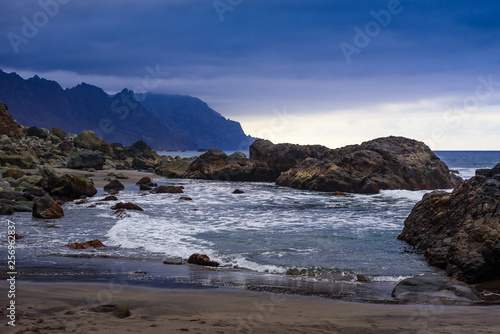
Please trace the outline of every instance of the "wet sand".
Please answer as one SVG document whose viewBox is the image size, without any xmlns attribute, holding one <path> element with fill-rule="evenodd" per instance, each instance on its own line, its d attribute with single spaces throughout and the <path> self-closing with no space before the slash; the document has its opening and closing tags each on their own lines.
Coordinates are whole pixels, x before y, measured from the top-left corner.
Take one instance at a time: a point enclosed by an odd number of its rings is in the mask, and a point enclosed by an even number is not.
<svg viewBox="0 0 500 334">
<path fill-rule="evenodd" d="M 62 283 L 39 283 L 17 282 L 16 301 L 16 327 L 1 325 L 3 333 L 183 333 L 344 333 L 500 333 L 498 317 L 500 306 L 389 305 L 352 303 L 319 298 L 221 289 L 164 289 L 124 286 L 116 284 Z M 104 304 L 126 305 L 132 316 L 121 319 L 110 313 L 95 313 L 90 308 Z M 7 285 L 5 281 L 0 284 L 2 300 L 6 300 Z M 7 323 L 5 302 L 1 303 L 2 320 Z"/>
</svg>

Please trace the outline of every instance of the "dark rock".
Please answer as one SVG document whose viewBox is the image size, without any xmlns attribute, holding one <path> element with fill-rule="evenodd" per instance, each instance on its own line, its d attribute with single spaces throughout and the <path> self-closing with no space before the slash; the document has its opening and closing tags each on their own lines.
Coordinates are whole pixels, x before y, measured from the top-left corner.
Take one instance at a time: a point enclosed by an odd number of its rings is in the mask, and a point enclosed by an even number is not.
<svg viewBox="0 0 500 334">
<path fill-rule="evenodd" d="M 117 179 L 129 179 L 128 175 L 127 175 L 123 173 L 117 173 L 116 176 Z"/>
<path fill-rule="evenodd" d="M 120 208 L 118 209 L 112 214 L 118 217 L 119 218 L 129 217 L 131 215 L 127 214 L 127 213 L 125 209 L 124 208 Z"/>
<path fill-rule="evenodd" d="M 447 274 L 467 283 L 483 282 L 491 279 L 500 278 L 500 209 L 500 182 L 493 181 L 500 181 L 500 163 L 494 169 L 484 170 L 478 170 L 475 176 L 465 182 L 451 193 L 436 191 L 425 195 L 421 201 L 417 203 L 406 220 L 404 228 L 398 238 L 423 251 L 429 263 L 447 270 Z"/>
<path fill-rule="evenodd" d="M 228 156 L 223 152 L 214 148 L 201 155 L 189 165 L 184 176 L 189 178 L 198 179 L 207 179 L 227 181 L 274 181 L 275 177 L 272 170 L 266 163 L 259 161 L 251 161 L 243 156 L 239 155 Z"/>
<path fill-rule="evenodd" d="M 196 264 L 206 266 L 217 267 L 221 264 L 215 261 L 211 261 L 209 257 L 207 255 L 195 253 L 190 256 L 188 260 L 188 263 L 192 264 Z"/>
<path fill-rule="evenodd" d="M 139 187 L 140 190 L 143 191 L 148 191 L 153 189 L 152 187 L 146 184 L 140 184 Z"/>
<path fill-rule="evenodd" d="M 191 201 L 194 200 L 190 197 L 181 197 L 178 199 L 187 201 Z"/>
<path fill-rule="evenodd" d="M 74 204 L 79 205 L 88 203 L 88 200 L 84 199 L 76 201 L 75 200 Z"/>
<path fill-rule="evenodd" d="M 115 201 L 119 199 L 117 197 L 113 195 L 109 195 L 109 196 L 104 197 L 106 198 L 101 199 L 101 201 Z"/>
<path fill-rule="evenodd" d="M 38 131 L 38 137 L 42 139 L 47 139 L 51 134 L 50 130 L 49 130 L 45 128 L 39 128 Z"/>
<path fill-rule="evenodd" d="M 455 301 L 476 302 L 480 301 L 478 296 L 468 285 L 453 278 L 442 276 L 424 275 L 426 276 L 417 276 L 403 280 L 395 288 L 392 293 L 393 297 L 399 300 L 403 300 L 415 302 L 421 302 L 438 299 L 450 299 Z"/>
<path fill-rule="evenodd" d="M 113 153 L 113 149 L 110 145 L 100 138 L 92 131 L 89 130 L 82 133 L 73 139 L 73 143 L 76 147 L 86 149 L 92 151 L 97 151 L 108 154 Z"/>
<path fill-rule="evenodd" d="M 144 211 L 142 208 L 135 204 L 131 203 L 128 203 L 120 202 L 111 207 L 111 209 L 116 210 L 120 209 L 133 210 L 140 211 Z"/>
<path fill-rule="evenodd" d="M 63 140 L 58 146 L 59 150 L 60 150 L 63 152 L 71 152 L 76 153 L 76 149 L 73 145 L 69 140 Z"/>
<path fill-rule="evenodd" d="M 71 156 L 67 164 L 67 168 L 80 169 L 84 169 L 93 168 L 97 170 L 102 170 L 105 162 L 105 157 L 100 153 L 99 153 L 84 149 L 82 149 L 75 155 Z"/>
<path fill-rule="evenodd" d="M 192 160 L 188 158 L 182 158 L 184 159 L 179 159 L 166 162 L 162 162 L 155 170 L 156 174 L 169 178 L 182 178 L 187 171 L 192 162 Z"/>
<path fill-rule="evenodd" d="M 132 168 L 138 170 L 147 170 L 152 167 L 146 160 L 139 158 L 134 158 L 132 162 Z"/>
<path fill-rule="evenodd" d="M 144 142 L 143 140 L 139 140 L 131 145 L 131 149 L 132 148 L 140 152 L 143 152 L 147 150 L 151 150 L 151 147 Z"/>
<path fill-rule="evenodd" d="M 61 129 L 56 127 L 52 127 L 52 134 L 62 140 L 64 140 L 65 139 L 67 135 L 65 131 Z"/>
<path fill-rule="evenodd" d="M 55 202 L 51 197 L 47 195 L 46 197 L 40 198 L 35 199 L 34 202 L 32 215 L 36 218 L 51 219 L 55 219 L 60 218 L 64 216 L 64 212 L 62 207 Z"/>
<path fill-rule="evenodd" d="M 136 182 L 136 185 L 145 184 L 151 184 L 153 183 L 151 178 L 149 176 L 145 176 L 140 179 L 140 180 Z"/>
<path fill-rule="evenodd" d="M 15 235 L 15 240 L 20 240 L 24 238 L 24 236 L 18 235 L 16 232 L 15 234 L 14 237 Z"/>
<path fill-rule="evenodd" d="M 121 190 L 125 189 L 125 187 L 120 181 L 116 180 L 112 180 L 112 181 L 105 185 L 104 188 L 105 191 L 117 190 Z"/>
<path fill-rule="evenodd" d="M 15 211 L 15 210 L 11 205 L 3 203 L 0 203 L 0 215 L 12 215 Z"/>
<path fill-rule="evenodd" d="M 5 104 L 0 102 L 0 135 L 4 134 L 10 137 L 15 138 L 19 138 L 24 137 L 24 132 L 22 126 L 16 122 L 8 111 L 8 106 Z"/>
<path fill-rule="evenodd" d="M 353 145 L 333 150 L 319 150 L 320 154 L 319 158 L 307 158 L 295 167 L 281 174 L 276 183 L 278 185 L 301 189 L 332 192 L 377 193 L 383 189 L 431 190 L 436 189 L 454 188 L 460 184 L 462 180 L 450 172 L 448 168 L 424 143 L 402 137 L 387 137 L 377 139 L 357 145 Z"/>
<path fill-rule="evenodd" d="M 236 189 L 231 193 L 236 194 L 244 194 L 244 191 L 243 191 L 239 189 Z"/>
<path fill-rule="evenodd" d="M 183 193 L 183 187 L 179 186 L 171 186 L 161 185 L 151 191 L 153 193 Z"/>
<path fill-rule="evenodd" d="M 94 196 L 97 192 L 92 180 L 70 174 L 66 174 L 62 176 L 48 182 L 48 186 L 46 189 L 51 195 L 56 196 L 62 197 L 70 199 L 78 199 L 83 196 L 90 197 Z"/>
<path fill-rule="evenodd" d="M 12 178 L 15 180 L 16 180 L 27 174 L 22 170 L 18 168 L 11 168 L 7 170 L 2 174 L 3 179 L 4 178 L 10 177 Z"/>
<path fill-rule="evenodd" d="M 106 247 L 100 240 L 96 239 L 93 240 L 89 241 L 88 241 L 82 244 L 80 243 L 74 243 L 66 245 L 65 247 L 72 249 L 82 249 L 95 248 Z"/>
</svg>

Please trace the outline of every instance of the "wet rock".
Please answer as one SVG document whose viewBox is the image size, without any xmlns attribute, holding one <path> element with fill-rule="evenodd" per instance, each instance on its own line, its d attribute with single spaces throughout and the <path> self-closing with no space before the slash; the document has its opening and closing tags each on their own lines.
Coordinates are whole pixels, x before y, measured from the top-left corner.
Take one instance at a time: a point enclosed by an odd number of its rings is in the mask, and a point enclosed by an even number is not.
<svg viewBox="0 0 500 334">
<path fill-rule="evenodd" d="M 476 302 L 480 301 L 478 296 L 468 285 L 453 278 L 443 276 L 426 275 L 422 276 L 417 276 L 403 280 L 396 286 L 392 293 L 393 297 L 399 300 L 403 300 L 415 302 L 421 302 L 439 299 L 445 299 L 457 301 L 472 302 Z"/>
<path fill-rule="evenodd" d="M 97 192 L 92 180 L 77 176 L 69 174 L 63 174 L 65 175 L 52 179 L 48 182 L 48 186 L 46 189 L 51 195 L 56 196 L 62 197 L 70 199 L 78 199 L 83 196 L 90 197 L 94 196 Z"/>
<path fill-rule="evenodd" d="M 113 180 L 104 186 L 104 190 L 107 191 L 117 190 L 121 190 L 125 189 L 125 186 L 119 181 L 117 180 Z"/>
<path fill-rule="evenodd" d="M 116 210 L 120 209 L 133 210 L 140 211 L 144 211 L 142 208 L 135 204 L 129 202 L 125 203 L 124 202 L 120 202 L 111 207 L 111 209 Z"/>
<path fill-rule="evenodd" d="M 96 239 L 90 241 L 88 241 L 82 244 L 83 243 L 78 243 L 78 242 L 66 245 L 65 247 L 72 249 L 80 249 L 97 248 L 106 247 L 100 240 Z"/>
<path fill-rule="evenodd" d="M 243 191 L 239 189 L 236 189 L 231 193 L 236 194 L 244 194 L 244 191 Z"/>
<path fill-rule="evenodd" d="M 425 251 L 425 256 L 430 264 L 446 269 L 447 274 L 467 283 L 475 283 L 500 278 L 500 182 L 492 182 L 500 180 L 500 163 L 495 168 L 477 171 L 476 176 L 466 181 L 451 193 L 437 191 L 424 195 L 423 199 L 417 203 L 406 220 L 404 228 L 398 239 L 403 240 L 418 249 Z"/>
<path fill-rule="evenodd" d="M 129 179 L 129 178 L 126 174 L 122 173 L 117 173 L 116 176 L 117 179 Z"/>
<path fill-rule="evenodd" d="M 118 217 L 119 218 L 123 218 L 131 216 L 126 212 L 127 211 L 123 208 L 120 208 L 118 209 L 112 214 Z"/>
<path fill-rule="evenodd" d="M 91 150 L 82 149 L 76 154 L 70 157 L 66 167 L 76 169 L 90 169 L 92 168 L 98 170 L 102 170 L 105 162 L 105 157 L 101 153 L 90 151 Z"/>
<path fill-rule="evenodd" d="M 113 195 L 109 195 L 109 196 L 104 197 L 106 198 L 101 199 L 101 201 L 115 201 L 119 199 L 117 197 Z"/>
<path fill-rule="evenodd" d="M 76 147 L 81 148 L 92 151 L 97 151 L 109 154 L 113 153 L 113 149 L 110 145 L 100 138 L 92 131 L 89 130 L 82 133 L 74 138 L 73 143 Z"/>
<path fill-rule="evenodd" d="M 62 207 L 55 202 L 51 197 L 47 195 L 46 197 L 40 198 L 35 199 L 34 202 L 32 216 L 36 218 L 51 219 L 55 219 L 60 218 L 64 216 L 64 212 Z"/>
<path fill-rule="evenodd" d="M 179 186 L 171 186 L 161 185 L 159 186 L 151 191 L 151 192 L 156 194 L 161 193 L 183 193 L 183 187 Z"/>
<path fill-rule="evenodd" d="M 316 158 L 307 158 L 295 167 L 281 174 L 276 182 L 277 185 L 295 188 L 328 192 L 377 193 L 383 189 L 429 190 L 454 188 L 462 182 L 460 178 L 450 172 L 448 168 L 424 143 L 402 137 L 385 137 L 366 142 L 359 145 L 353 145 L 333 150 L 322 150 L 320 156 Z"/>
<path fill-rule="evenodd" d="M 76 201 L 75 200 L 74 204 L 79 205 L 88 203 L 88 200 L 84 199 Z"/>
<path fill-rule="evenodd" d="M 189 257 L 188 262 L 188 263 L 192 264 L 196 264 L 206 266 L 217 267 L 221 264 L 215 261 L 211 261 L 209 257 L 207 255 L 195 253 Z"/>
<path fill-rule="evenodd" d="M 14 234 L 15 240 L 20 240 L 24 238 L 24 236 L 19 235 L 16 233 Z"/>
<path fill-rule="evenodd" d="M 0 203 L 0 215 L 10 215 L 14 214 L 15 210 L 14 209 L 11 205 L 3 203 Z"/>
<path fill-rule="evenodd" d="M 146 184 L 140 184 L 139 187 L 140 190 L 143 191 L 148 191 L 153 189 L 153 187 Z"/>
<path fill-rule="evenodd" d="M 194 200 L 190 197 L 181 197 L 178 199 L 187 201 L 191 201 Z"/>
</svg>

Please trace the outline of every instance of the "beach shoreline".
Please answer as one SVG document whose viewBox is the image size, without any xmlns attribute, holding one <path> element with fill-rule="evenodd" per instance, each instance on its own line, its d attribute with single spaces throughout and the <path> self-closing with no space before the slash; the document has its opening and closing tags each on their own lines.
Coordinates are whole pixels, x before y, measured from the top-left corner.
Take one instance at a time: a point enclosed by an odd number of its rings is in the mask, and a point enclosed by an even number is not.
<svg viewBox="0 0 500 334">
<path fill-rule="evenodd" d="M 167 289 L 131 286 L 125 282 L 112 280 L 106 283 L 45 283 L 21 281 L 16 286 L 16 327 L 5 325 L 3 333 L 121 333 L 129 331 L 136 333 L 175 333 L 179 332 L 204 333 L 341 333 L 421 333 L 425 332 L 454 333 L 496 333 L 500 328 L 497 319 L 500 306 L 447 306 L 440 304 L 416 305 L 389 305 L 354 303 L 314 297 L 243 291 L 235 289 Z M 126 306 L 132 315 L 122 320 L 110 313 L 96 313 L 89 309 L 103 304 Z M 6 304 L 1 303 L 4 322 L 8 322 Z M 7 292 L 8 287 L 5 281 L 0 284 L 1 291 Z"/>
</svg>

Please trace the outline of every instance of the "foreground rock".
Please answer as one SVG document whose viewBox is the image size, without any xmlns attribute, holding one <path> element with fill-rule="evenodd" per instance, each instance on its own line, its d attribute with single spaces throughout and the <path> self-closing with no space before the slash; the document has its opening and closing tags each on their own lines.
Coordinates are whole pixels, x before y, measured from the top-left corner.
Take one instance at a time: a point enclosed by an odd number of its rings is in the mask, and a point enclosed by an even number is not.
<svg viewBox="0 0 500 334">
<path fill-rule="evenodd" d="M 472 302 L 477 302 L 481 300 L 476 293 L 466 284 L 450 277 L 429 275 L 417 276 L 403 280 L 396 286 L 391 295 L 396 299 L 414 302 L 420 302 L 429 301 L 437 299 L 441 300 L 445 299 L 457 301 Z"/>
<path fill-rule="evenodd" d="M 467 283 L 476 283 L 500 277 L 500 163 L 492 169 L 476 171 L 476 176 L 468 180 L 450 194 L 442 191 L 436 191 L 425 195 L 420 202 L 416 204 L 406 221 L 403 231 L 398 238 L 421 250 L 425 251 L 425 256 L 430 264 L 446 269 L 447 274 Z"/>
<path fill-rule="evenodd" d="M 125 187 L 120 181 L 115 179 L 111 181 L 103 187 L 104 190 L 110 192 L 108 191 L 119 190 L 117 191 L 125 189 Z"/>
<path fill-rule="evenodd" d="M 151 191 L 151 192 L 156 194 L 163 193 L 183 193 L 183 187 L 181 186 L 171 186 L 161 185 L 159 186 Z"/>
<path fill-rule="evenodd" d="M 83 249 L 94 248 L 107 247 L 98 239 L 93 239 L 95 240 L 88 241 L 82 244 L 80 243 L 74 243 L 66 245 L 65 247 L 72 249 Z"/>
<path fill-rule="evenodd" d="M 47 195 L 46 197 L 36 199 L 34 202 L 32 215 L 36 218 L 51 219 L 55 219 L 60 218 L 64 216 L 64 212 L 62 207 L 55 202 L 51 197 Z"/>
<path fill-rule="evenodd" d="M 424 143 L 402 137 L 386 137 L 334 150 L 323 151 L 319 158 L 307 158 L 295 167 L 281 174 L 275 184 L 300 189 L 330 192 L 377 193 L 381 190 L 388 189 L 423 190 L 455 188 L 463 181 L 450 172 L 448 168 Z"/>
<path fill-rule="evenodd" d="M 206 266 L 217 267 L 221 264 L 215 261 L 211 261 L 209 257 L 207 255 L 195 253 L 190 256 L 188 260 L 188 263 L 192 264 L 196 264 Z"/>
<path fill-rule="evenodd" d="M 141 207 L 133 203 L 128 203 L 130 202 L 124 203 L 125 202 L 120 202 L 111 207 L 112 210 L 124 209 L 128 210 L 143 211 L 144 211 Z"/>
</svg>

